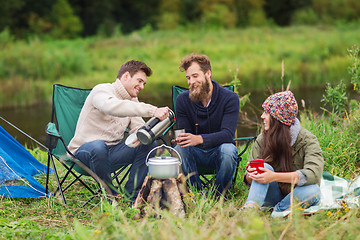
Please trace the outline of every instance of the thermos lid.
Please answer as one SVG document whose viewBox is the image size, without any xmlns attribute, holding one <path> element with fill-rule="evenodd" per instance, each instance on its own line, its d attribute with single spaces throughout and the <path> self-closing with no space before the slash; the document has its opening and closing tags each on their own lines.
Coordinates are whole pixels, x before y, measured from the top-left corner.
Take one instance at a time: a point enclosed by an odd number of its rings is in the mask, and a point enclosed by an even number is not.
<svg viewBox="0 0 360 240">
<path fill-rule="evenodd" d="M 151 136 L 149 132 L 144 129 L 139 129 L 136 134 L 136 135 L 138 139 L 142 144 L 147 145 L 151 144 L 152 142 L 153 141 Z"/>
</svg>

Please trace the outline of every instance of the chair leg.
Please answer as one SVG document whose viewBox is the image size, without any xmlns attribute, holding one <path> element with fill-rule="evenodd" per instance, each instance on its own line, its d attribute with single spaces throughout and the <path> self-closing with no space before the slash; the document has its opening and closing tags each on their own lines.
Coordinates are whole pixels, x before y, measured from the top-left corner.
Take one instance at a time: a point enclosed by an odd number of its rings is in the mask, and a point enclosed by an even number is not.
<svg viewBox="0 0 360 240">
<path fill-rule="evenodd" d="M 98 192 L 91 197 L 82 205 L 81 204 L 81 208 L 88 204 L 94 197 L 95 199 L 95 195 L 96 196 L 100 193 Z"/>
<path fill-rule="evenodd" d="M 57 182 L 58 186 L 58 190 L 59 190 L 62 197 L 63 201 L 65 205 L 67 204 L 66 201 L 65 196 L 64 198 L 63 190 L 62 190 L 60 182 L 57 171 L 54 161 L 51 155 L 49 154 L 48 153 L 48 158 L 49 158 L 52 164 L 53 170 L 54 168 L 55 175 Z M 54 194 L 55 196 L 55 193 Z"/>
<path fill-rule="evenodd" d="M 118 177 L 128 166 L 129 165 L 125 166 L 124 166 L 120 169 L 118 171 L 112 178 L 113 181 L 115 179 L 118 185 L 118 190 L 120 190 L 120 187 L 121 185 L 129 174 L 130 172 L 130 167 L 125 174 L 121 179 L 121 181 L 119 181 Z"/>
<path fill-rule="evenodd" d="M 45 197 L 50 197 L 50 193 L 48 196 L 48 191 L 49 185 L 48 187 L 49 181 L 49 175 L 50 163 L 50 159 L 48 154 L 47 169 L 46 182 L 46 186 Z"/>
<path fill-rule="evenodd" d="M 74 163 L 69 169 L 63 162 L 62 164 L 67 170 L 67 171 L 64 177 L 63 176 L 61 183 L 60 181 L 60 186 L 62 186 L 65 181 L 67 178 L 67 177 L 71 171 L 72 167 L 73 169 Z M 59 189 L 58 189 L 53 193 L 56 194 Z M 63 192 L 65 191 L 63 188 Z"/>
<path fill-rule="evenodd" d="M 125 178 L 129 175 L 130 171 L 130 168 L 129 168 L 120 182 L 119 186 L 124 182 Z"/>
<path fill-rule="evenodd" d="M 231 186 L 231 190 L 234 191 L 234 189 L 238 173 L 239 165 L 242 159 L 240 156 L 238 156 L 236 168 L 233 178 L 233 180 Z"/>
</svg>

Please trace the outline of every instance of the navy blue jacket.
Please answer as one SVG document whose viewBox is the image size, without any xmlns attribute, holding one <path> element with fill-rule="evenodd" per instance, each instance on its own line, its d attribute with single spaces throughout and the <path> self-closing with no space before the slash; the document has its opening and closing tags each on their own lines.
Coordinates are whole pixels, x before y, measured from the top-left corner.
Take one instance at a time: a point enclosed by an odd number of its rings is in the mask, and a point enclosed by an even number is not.
<svg viewBox="0 0 360 240">
<path fill-rule="evenodd" d="M 234 139 L 239 113 L 239 99 L 237 94 L 220 86 L 217 82 L 212 81 L 214 87 L 212 97 L 208 107 L 204 107 L 201 102 L 197 103 L 190 100 L 188 90 L 181 93 L 176 100 L 176 110 L 177 128 L 184 128 L 189 133 L 202 136 L 203 140 L 203 146 L 197 146 L 207 149 L 219 146 L 224 143 L 231 143 L 235 144 Z"/>
</svg>

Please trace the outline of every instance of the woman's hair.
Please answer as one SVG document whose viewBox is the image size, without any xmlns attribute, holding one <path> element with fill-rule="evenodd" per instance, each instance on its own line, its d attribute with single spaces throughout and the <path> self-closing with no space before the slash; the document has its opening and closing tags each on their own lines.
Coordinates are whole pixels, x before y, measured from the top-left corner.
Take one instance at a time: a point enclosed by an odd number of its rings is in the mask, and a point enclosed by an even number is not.
<svg viewBox="0 0 360 240">
<path fill-rule="evenodd" d="M 282 172 L 287 172 L 292 171 L 291 166 L 291 156 L 292 158 L 291 141 L 290 126 L 283 124 L 279 121 L 270 116 L 270 127 L 267 131 L 263 131 L 264 148 L 263 148 L 261 153 L 262 157 L 266 162 L 271 163 L 272 166 L 279 166 Z"/>
</svg>

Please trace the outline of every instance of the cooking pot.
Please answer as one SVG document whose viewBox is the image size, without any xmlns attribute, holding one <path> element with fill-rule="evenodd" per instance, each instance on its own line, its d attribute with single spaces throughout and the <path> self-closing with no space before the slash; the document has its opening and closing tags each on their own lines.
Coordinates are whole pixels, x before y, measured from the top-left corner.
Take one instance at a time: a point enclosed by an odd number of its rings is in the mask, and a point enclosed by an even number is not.
<svg viewBox="0 0 360 240">
<path fill-rule="evenodd" d="M 148 171 L 150 176 L 156 179 L 176 178 L 179 174 L 179 169 L 182 162 L 181 159 L 180 154 L 174 149 L 170 147 L 163 144 L 160 146 L 156 147 L 149 152 L 146 158 L 146 164 L 148 167 Z M 153 151 L 162 147 L 166 148 L 169 152 L 171 154 L 170 150 L 175 151 L 179 158 L 166 156 L 163 156 L 148 158 Z"/>
</svg>

